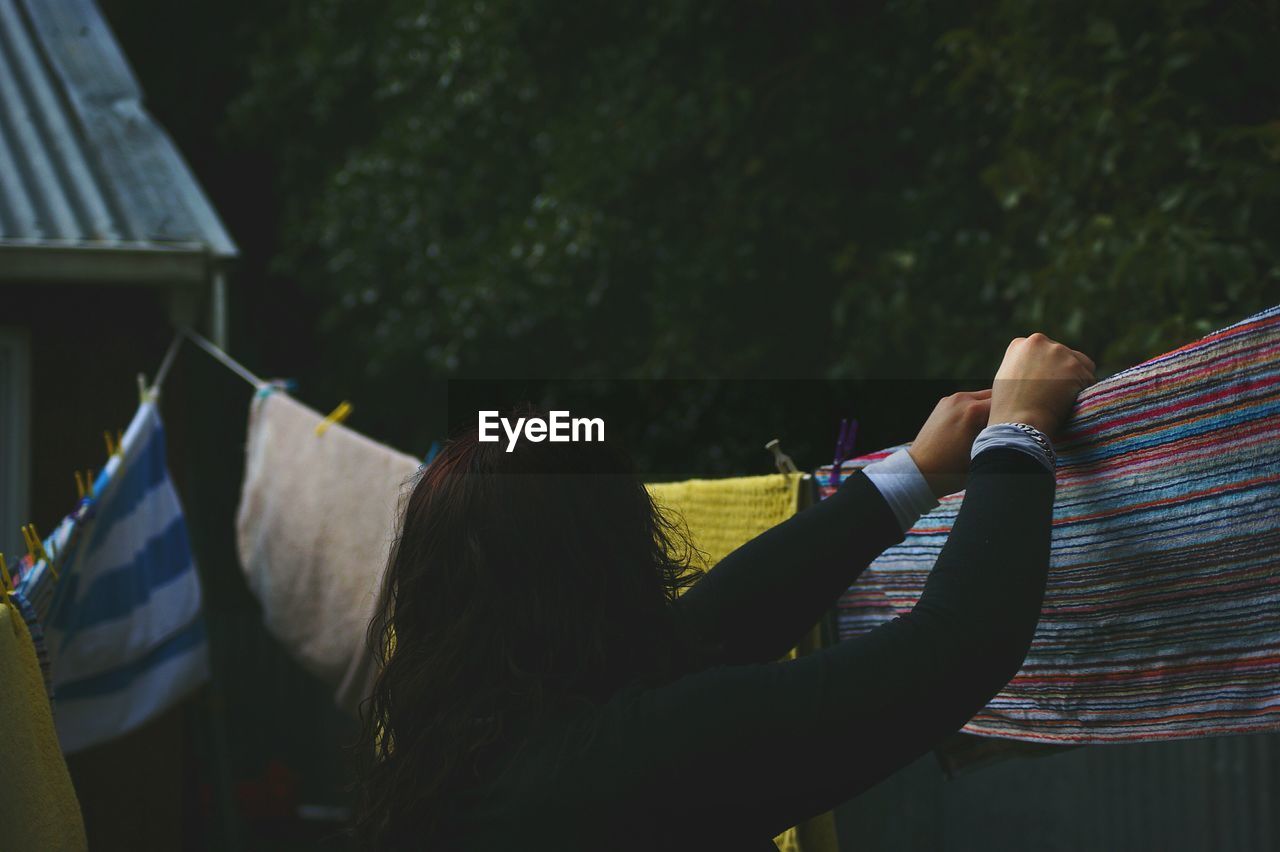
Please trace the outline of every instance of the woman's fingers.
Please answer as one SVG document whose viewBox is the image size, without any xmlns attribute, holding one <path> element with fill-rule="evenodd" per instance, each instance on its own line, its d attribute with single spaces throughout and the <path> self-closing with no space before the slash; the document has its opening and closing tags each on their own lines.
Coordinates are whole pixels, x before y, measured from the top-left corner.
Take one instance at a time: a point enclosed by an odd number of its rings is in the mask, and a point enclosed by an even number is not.
<svg viewBox="0 0 1280 852">
<path fill-rule="evenodd" d="M 1080 351 L 1068 347 L 1070 352 L 1092 373 L 1096 372 L 1096 366 L 1092 359 Z"/>
</svg>

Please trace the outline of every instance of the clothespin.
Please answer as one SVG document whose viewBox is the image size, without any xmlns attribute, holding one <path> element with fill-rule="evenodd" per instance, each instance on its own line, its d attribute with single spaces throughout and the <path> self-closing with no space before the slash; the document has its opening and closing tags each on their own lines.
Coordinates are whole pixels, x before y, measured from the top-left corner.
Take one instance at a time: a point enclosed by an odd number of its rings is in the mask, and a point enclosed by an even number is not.
<svg viewBox="0 0 1280 852">
<path fill-rule="evenodd" d="M 352 408 L 351 404 L 347 401 L 343 401 L 320 423 L 315 428 L 315 434 L 319 436 L 324 434 L 330 426 L 344 421 L 350 415 Z"/>
<path fill-rule="evenodd" d="M 4 558 L 4 554 L 0 551 L 0 592 L 3 596 L 3 603 L 8 603 L 10 593 L 13 588 L 13 583 Z"/>
<path fill-rule="evenodd" d="M 104 430 L 103 435 L 108 455 L 108 459 L 113 456 L 122 455 L 123 450 L 122 443 L 122 430 L 117 430 L 116 435 L 113 437 L 108 430 Z"/>
<path fill-rule="evenodd" d="M 41 538 L 38 533 L 34 523 L 29 523 L 21 528 L 27 545 L 29 556 L 33 565 L 41 560 L 45 561 L 56 580 L 58 579 L 58 573 L 53 564 L 53 560 L 50 555 L 45 549 Z"/>
<path fill-rule="evenodd" d="M 29 523 L 21 528 L 28 548 L 28 552 L 31 557 L 33 564 L 41 559 L 49 562 L 49 555 L 45 550 L 41 539 L 33 523 Z"/>
<path fill-rule="evenodd" d="M 29 525 L 22 525 L 21 530 L 27 550 L 29 556 L 33 564 L 38 561 L 37 548 L 32 540 Z"/>
<path fill-rule="evenodd" d="M 54 565 L 54 561 L 50 555 L 45 549 L 42 541 L 33 523 L 29 523 L 21 528 L 28 550 L 32 565 L 36 564 L 41 560 L 45 561 L 55 580 L 59 580 L 59 574 Z"/>
<path fill-rule="evenodd" d="M 420 470 L 430 465 L 437 455 L 439 454 L 441 447 L 440 441 L 437 440 L 432 442 L 425 457 L 419 467 Z"/>
<path fill-rule="evenodd" d="M 795 473 L 799 472 L 791 457 L 783 452 L 781 448 L 779 439 L 775 438 L 770 441 L 765 445 L 765 449 L 770 451 L 773 454 L 775 465 L 780 473 Z"/>
<path fill-rule="evenodd" d="M 140 404 L 146 404 L 150 398 L 150 394 L 147 385 L 145 375 L 140 372 L 136 375 L 139 394 L 139 400 Z"/>
<path fill-rule="evenodd" d="M 846 419 L 842 418 L 837 439 L 830 482 L 831 486 L 838 486 L 841 480 L 843 463 L 853 455 L 858 425 L 857 419 Z"/>
<path fill-rule="evenodd" d="M 265 397 L 278 390 L 289 392 L 293 392 L 297 390 L 297 383 L 295 380 L 286 378 L 275 378 L 267 381 L 257 386 L 256 397 L 261 398 Z"/>
<path fill-rule="evenodd" d="M 78 500 L 84 500 L 89 492 L 89 488 L 86 485 L 81 471 L 77 470 L 74 474 L 77 490 Z"/>
</svg>

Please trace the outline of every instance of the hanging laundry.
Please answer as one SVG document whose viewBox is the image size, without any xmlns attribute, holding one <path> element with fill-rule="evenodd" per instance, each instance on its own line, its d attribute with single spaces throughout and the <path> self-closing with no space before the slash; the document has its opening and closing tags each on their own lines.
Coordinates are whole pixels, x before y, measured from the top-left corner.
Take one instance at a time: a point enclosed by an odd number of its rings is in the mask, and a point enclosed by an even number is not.
<svg viewBox="0 0 1280 852">
<path fill-rule="evenodd" d="M 52 683 L 51 666 L 44 635 L 43 627 L 39 619 L 35 608 L 27 599 L 20 589 L 15 589 L 10 596 L 11 603 L 15 606 L 22 617 L 27 627 L 37 659 L 47 696 L 52 704 L 54 692 Z"/>
<path fill-rule="evenodd" d="M 237 519 L 238 553 L 250 588 L 260 602 L 266 627 L 303 666 L 334 690 L 337 704 L 352 714 L 367 695 L 376 672 L 375 655 L 364 642 L 393 538 L 402 489 L 419 470 L 419 460 L 391 449 L 336 423 L 317 434 L 315 428 L 327 419 L 278 390 L 265 389 L 255 396 L 250 408 L 245 472 Z"/>
<path fill-rule="evenodd" d="M 4 783 L 0 799 L 0 848 L 16 850 L 48 850 L 52 852 L 75 852 L 88 848 L 80 807 L 56 735 L 37 656 L 22 616 L 13 606 L 0 602 L 0 717 L 3 721 L 4 738 L 0 753 L 0 777 Z"/>
<path fill-rule="evenodd" d="M 1146 741 L 1280 730 L 1280 483 L 1280 305 L 1098 382 L 1082 392 L 1071 418 L 1056 442 L 1058 461 L 1049 577 L 1039 626 L 1025 664 L 1007 687 L 965 726 L 966 733 L 1032 742 L 1070 744 Z M 857 635 L 912 608 L 948 535 L 964 495 L 947 496 L 907 534 L 906 540 L 877 558 L 838 604 L 841 637 Z M 846 462 L 845 473 L 888 455 L 887 450 Z M 830 467 L 816 473 L 824 496 L 832 492 Z"/>
<path fill-rule="evenodd" d="M 52 563 L 28 575 L 21 589 L 39 612 L 51 586 L 55 590 L 44 621 L 57 703 L 56 726 L 63 750 L 68 754 L 116 738 L 153 718 L 200 686 L 209 676 L 205 630 L 201 612 L 201 590 L 180 505 L 166 467 L 164 430 L 153 400 L 141 404 L 122 439 L 119 452 L 112 456 L 94 484 L 92 495 L 47 539 Z"/>
<path fill-rule="evenodd" d="M 696 479 L 679 482 L 648 484 L 647 488 L 658 507 L 674 516 L 686 526 L 691 538 L 705 557 L 704 570 L 711 567 L 744 543 L 795 514 L 801 505 L 803 474 L 773 474 L 761 476 L 718 479 Z"/>
<path fill-rule="evenodd" d="M 31 607 L 37 618 L 42 622 L 46 621 L 53 603 L 56 587 L 56 579 L 46 559 L 34 560 L 25 555 L 20 562 L 17 570 L 14 575 L 15 588 L 21 588 L 24 594 L 24 598 Z M 63 525 L 50 537 L 51 541 L 66 535 L 73 523 L 65 520 Z"/>
<path fill-rule="evenodd" d="M 94 511 L 90 491 L 42 544 L 42 552 L 25 554 L 18 562 L 13 575 L 14 588 L 11 600 L 19 609 L 31 635 L 41 667 L 50 701 L 54 698 L 51 663 L 43 627 L 48 621 L 58 587 L 55 560 L 50 554 L 61 556 L 66 545 L 78 531 L 80 525 Z"/>
<path fill-rule="evenodd" d="M 720 479 L 697 479 L 680 482 L 648 484 L 647 488 L 657 507 L 682 526 L 702 557 L 696 562 L 699 569 L 708 570 L 739 546 L 792 516 L 811 501 L 811 481 L 801 474 L 774 474 L 761 476 Z M 773 838 L 780 852 L 834 852 L 838 849 L 833 813 L 826 812 Z M 822 638 L 816 626 L 787 657 L 792 658 L 820 647 Z"/>
</svg>

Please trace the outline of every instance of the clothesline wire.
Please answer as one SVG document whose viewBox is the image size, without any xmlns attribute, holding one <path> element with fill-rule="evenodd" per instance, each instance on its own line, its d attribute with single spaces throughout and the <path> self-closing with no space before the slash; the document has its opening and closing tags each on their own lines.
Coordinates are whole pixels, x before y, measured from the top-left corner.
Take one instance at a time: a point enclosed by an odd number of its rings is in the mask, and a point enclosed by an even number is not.
<svg viewBox="0 0 1280 852">
<path fill-rule="evenodd" d="M 257 388 L 261 388 L 267 385 L 266 381 L 257 376 L 213 343 L 189 327 L 180 330 L 180 334 L 187 337 L 198 346 L 233 372 Z"/>
<path fill-rule="evenodd" d="M 180 328 L 168 348 L 156 373 L 150 389 L 152 394 L 158 394 L 180 347 L 183 337 L 183 332 Z"/>
</svg>

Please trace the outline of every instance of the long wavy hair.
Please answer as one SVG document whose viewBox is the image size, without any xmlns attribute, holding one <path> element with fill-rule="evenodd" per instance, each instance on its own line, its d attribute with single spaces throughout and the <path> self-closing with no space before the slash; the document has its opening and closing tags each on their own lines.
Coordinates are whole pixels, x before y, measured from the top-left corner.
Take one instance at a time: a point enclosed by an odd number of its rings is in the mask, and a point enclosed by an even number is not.
<svg viewBox="0 0 1280 852">
<path fill-rule="evenodd" d="M 697 638 L 681 634 L 670 606 L 699 575 L 694 552 L 676 520 L 657 509 L 624 454 L 608 443 L 520 443 L 509 453 L 504 443 L 481 443 L 474 430 L 451 441 L 420 475 L 403 507 L 399 533 L 389 559 L 378 611 L 370 626 L 370 642 L 381 654 L 382 668 L 363 711 L 362 751 L 367 759 L 360 783 L 356 834 L 366 849 L 435 848 L 442 847 L 458 794 L 491 778 L 539 719 L 580 702 L 602 702 L 624 685 L 670 681 L 702 653 Z"/>
</svg>

